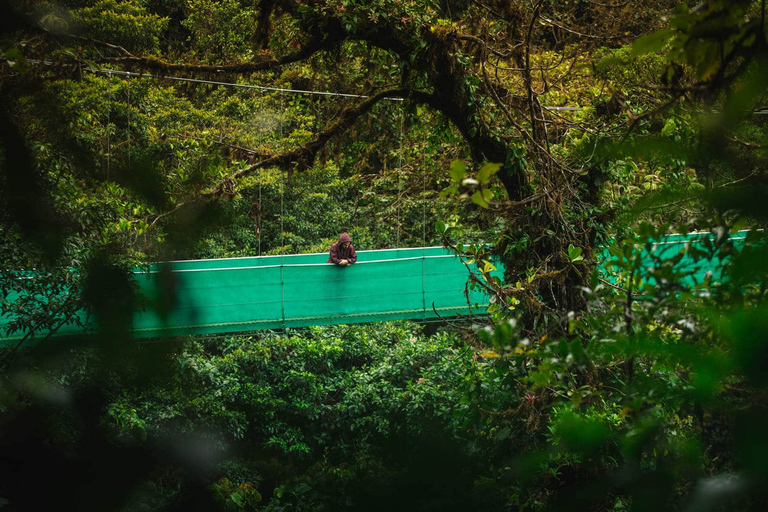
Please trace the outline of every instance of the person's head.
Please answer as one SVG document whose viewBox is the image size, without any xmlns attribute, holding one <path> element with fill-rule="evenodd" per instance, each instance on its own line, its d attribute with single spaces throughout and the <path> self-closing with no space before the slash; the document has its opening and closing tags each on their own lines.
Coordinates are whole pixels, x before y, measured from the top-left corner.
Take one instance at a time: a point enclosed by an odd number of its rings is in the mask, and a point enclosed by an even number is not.
<svg viewBox="0 0 768 512">
<path fill-rule="evenodd" d="M 340 245 L 345 248 L 350 245 L 351 241 L 351 239 L 349 235 L 345 232 L 340 236 L 339 241 Z"/>
</svg>

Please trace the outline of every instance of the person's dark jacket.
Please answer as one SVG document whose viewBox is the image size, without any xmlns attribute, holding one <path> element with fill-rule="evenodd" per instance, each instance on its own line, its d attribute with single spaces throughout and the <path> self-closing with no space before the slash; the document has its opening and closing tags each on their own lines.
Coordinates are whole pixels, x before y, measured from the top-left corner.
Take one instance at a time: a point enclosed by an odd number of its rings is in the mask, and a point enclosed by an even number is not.
<svg viewBox="0 0 768 512">
<path fill-rule="evenodd" d="M 351 239 L 347 233 L 343 233 L 340 237 L 338 241 L 333 244 L 330 249 L 330 253 L 328 263 L 339 264 L 341 260 L 346 259 L 351 264 L 355 264 L 357 257 L 355 248 L 351 243 L 345 248 L 341 245 L 345 242 L 351 242 Z"/>
</svg>

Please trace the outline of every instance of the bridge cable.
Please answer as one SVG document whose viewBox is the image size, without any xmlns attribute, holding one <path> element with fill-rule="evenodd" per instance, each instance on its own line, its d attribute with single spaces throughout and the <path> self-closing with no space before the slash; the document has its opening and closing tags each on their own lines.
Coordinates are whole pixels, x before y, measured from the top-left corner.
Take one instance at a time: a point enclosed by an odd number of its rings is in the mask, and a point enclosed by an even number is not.
<svg viewBox="0 0 768 512">
<path fill-rule="evenodd" d="M 107 119 L 107 124 L 106 128 L 107 136 L 107 181 L 111 180 L 110 179 L 111 155 L 111 141 L 110 137 L 111 125 L 111 109 L 113 108 L 112 87 L 112 75 L 111 72 L 108 76 L 108 96 Z"/>
<path fill-rule="evenodd" d="M 397 230 L 396 241 L 396 247 L 400 248 L 400 233 L 401 229 L 400 214 L 400 210 L 402 194 L 402 172 L 403 160 L 402 155 L 404 128 L 404 117 L 405 113 L 404 109 L 401 109 L 401 118 L 398 149 L 398 169 L 397 173 L 398 179 L 398 191 L 396 205 L 397 203 L 396 214 L 396 226 Z"/>
<path fill-rule="evenodd" d="M 258 238 L 258 256 L 261 257 L 261 242 L 262 220 L 263 207 L 262 196 L 263 169 L 260 165 L 259 170 L 259 179 L 258 202 L 257 230 Z M 259 129 L 261 129 L 263 135 L 265 132 L 263 125 L 265 117 L 264 116 L 264 95 L 261 91 L 260 100 L 260 110 L 262 114 Z M 263 136 L 260 137 L 262 144 L 262 151 L 264 145 Z M 260 163 L 264 160 L 260 160 Z"/>
<path fill-rule="evenodd" d="M 158 80 L 163 80 L 194 83 L 198 83 L 221 86 L 229 86 L 238 88 L 257 89 L 263 91 L 272 91 L 276 92 L 309 95 L 330 96 L 337 97 L 367 99 L 372 96 L 367 95 L 343 93 L 328 91 L 322 91 L 282 88 L 266 86 L 219 81 L 170 76 L 156 75 L 140 72 L 133 72 L 113 69 L 85 67 L 81 70 L 93 73 L 97 73 L 112 74 L 120 76 L 143 78 L 152 78 Z M 556 106 L 548 106 L 542 105 L 542 108 L 549 111 L 574 112 L 578 112 L 582 111 L 582 107 Z M 32 59 L 28 59 L 29 63 L 33 64 L 52 65 L 53 63 L 49 61 L 43 61 Z M 386 97 L 381 100 L 396 101 L 404 102 L 405 98 L 393 97 Z M 768 114 L 768 110 L 765 109 L 752 112 L 753 115 L 763 115 Z"/>
<path fill-rule="evenodd" d="M 131 78 L 129 74 L 127 82 L 127 125 L 128 136 L 127 143 L 127 150 L 128 172 L 132 171 L 131 170 L 131 107 L 130 88 Z"/>
<path fill-rule="evenodd" d="M 422 321 L 426 321 L 427 312 L 426 308 L 425 270 L 426 262 L 425 254 L 426 246 L 426 207 L 427 203 L 426 190 L 426 179 L 427 175 L 424 166 L 422 169 L 422 212 L 423 216 L 422 223 L 422 291 L 423 313 Z"/>
<path fill-rule="evenodd" d="M 285 185 L 284 181 L 285 173 L 281 169 L 279 186 L 280 190 L 280 205 L 281 210 L 280 217 L 281 233 L 280 248 L 281 264 L 280 268 L 281 276 L 281 302 L 282 324 L 283 333 L 285 333 L 285 285 L 283 268 L 284 270 L 284 191 Z M 279 120 L 280 136 L 280 141 L 282 145 L 284 134 L 283 128 L 285 117 L 285 102 L 284 97 L 281 100 L 281 116 Z"/>
</svg>

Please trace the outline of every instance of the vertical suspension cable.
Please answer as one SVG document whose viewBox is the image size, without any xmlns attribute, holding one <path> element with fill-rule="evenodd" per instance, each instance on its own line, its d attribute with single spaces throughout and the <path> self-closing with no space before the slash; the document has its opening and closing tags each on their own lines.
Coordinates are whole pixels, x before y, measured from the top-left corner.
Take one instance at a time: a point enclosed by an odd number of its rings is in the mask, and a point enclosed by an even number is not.
<svg viewBox="0 0 768 512">
<path fill-rule="evenodd" d="M 262 220 L 262 215 L 263 211 L 262 204 L 262 190 L 263 174 L 262 176 L 263 169 L 261 166 L 259 169 L 259 181 L 258 204 L 258 222 L 257 226 L 258 242 L 258 256 L 261 257 L 261 242 Z M 264 95 L 262 91 L 260 98 L 260 110 L 262 113 L 261 124 L 260 128 L 263 128 L 264 116 L 263 117 L 264 107 Z M 259 137 L 262 139 L 262 149 L 263 147 L 263 137 Z"/>
<path fill-rule="evenodd" d="M 404 126 L 404 108 L 401 108 L 401 121 L 398 154 L 398 191 L 397 198 L 396 221 L 397 229 L 396 244 L 396 248 L 400 248 L 400 210 L 402 190 L 402 167 L 403 163 L 402 154 L 402 149 Z"/>
<path fill-rule="evenodd" d="M 282 324 L 283 333 L 285 334 L 285 292 L 284 269 L 284 176 L 284 172 L 280 169 L 280 181 L 279 185 L 280 191 L 280 207 L 281 211 L 280 215 L 281 235 L 280 244 L 281 268 L 281 302 Z M 280 134 L 280 139 L 281 143 L 284 136 L 283 128 L 285 112 L 285 104 L 284 97 L 281 97 L 281 118 L 279 122 Z"/>
<path fill-rule="evenodd" d="M 284 197 L 284 176 L 285 172 L 281 170 L 280 175 L 280 183 L 281 205 L 281 214 L 280 218 L 281 230 L 281 259 L 284 252 Z M 281 98 L 281 106 L 282 116 L 280 122 L 280 135 L 281 143 L 284 136 L 284 131 L 285 107 L 285 103 L 284 98 Z"/>
<path fill-rule="evenodd" d="M 128 120 L 127 125 L 128 134 L 127 153 L 128 168 L 130 171 L 131 163 L 131 111 L 130 94 L 130 90 L 131 76 L 129 75 L 127 79 L 127 110 L 128 108 L 127 117 Z"/>
<path fill-rule="evenodd" d="M 285 333 L 285 291 L 284 268 L 284 220 L 283 222 L 284 214 L 284 173 L 281 169 L 280 174 L 280 186 L 279 184 L 281 198 L 280 202 L 281 212 L 281 245 L 280 249 L 281 259 L 281 296 L 282 328 Z"/>
<path fill-rule="evenodd" d="M 426 190 L 426 180 L 427 174 L 423 167 L 422 172 L 422 211 L 423 215 L 422 224 L 422 290 L 423 312 L 423 320 L 426 320 L 427 315 L 426 304 L 425 273 L 426 271 L 425 266 L 426 260 L 425 256 L 426 244 L 426 207 L 427 203 Z"/>
<path fill-rule="evenodd" d="M 107 181 L 111 180 L 110 179 L 111 157 L 111 141 L 110 137 L 111 125 L 111 111 L 113 102 L 112 101 L 112 74 L 110 71 L 108 74 L 108 96 L 107 119 L 107 124 L 106 128 L 107 134 Z"/>
</svg>

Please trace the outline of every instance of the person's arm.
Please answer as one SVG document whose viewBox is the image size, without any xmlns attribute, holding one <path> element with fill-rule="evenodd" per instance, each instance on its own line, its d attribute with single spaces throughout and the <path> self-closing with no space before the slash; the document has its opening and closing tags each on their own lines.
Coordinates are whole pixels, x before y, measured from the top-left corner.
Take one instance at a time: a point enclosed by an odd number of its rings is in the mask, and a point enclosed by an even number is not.
<svg viewBox="0 0 768 512">
<path fill-rule="evenodd" d="M 353 264 L 355 263 L 357 258 L 356 253 L 354 246 L 350 244 L 349 247 L 350 251 L 350 255 L 347 259 L 349 264 Z"/>
<path fill-rule="evenodd" d="M 340 259 L 338 256 L 338 247 L 335 243 L 331 245 L 330 251 L 329 262 L 336 264 L 336 265 L 340 264 Z"/>
</svg>

